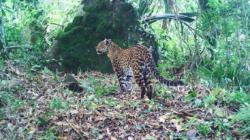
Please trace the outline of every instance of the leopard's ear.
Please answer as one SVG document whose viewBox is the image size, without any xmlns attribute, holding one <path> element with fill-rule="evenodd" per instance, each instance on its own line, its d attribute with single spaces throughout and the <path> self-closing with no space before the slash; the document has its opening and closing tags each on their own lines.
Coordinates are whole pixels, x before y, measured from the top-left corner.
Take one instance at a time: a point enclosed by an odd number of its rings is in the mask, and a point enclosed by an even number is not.
<svg viewBox="0 0 250 140">
<path fill-rule="evenodd" d="M 105 43 L 106 45 L 110 45 L 112 42 L 112 40 L 110 39 L 105 39 Z"/>
</svg>

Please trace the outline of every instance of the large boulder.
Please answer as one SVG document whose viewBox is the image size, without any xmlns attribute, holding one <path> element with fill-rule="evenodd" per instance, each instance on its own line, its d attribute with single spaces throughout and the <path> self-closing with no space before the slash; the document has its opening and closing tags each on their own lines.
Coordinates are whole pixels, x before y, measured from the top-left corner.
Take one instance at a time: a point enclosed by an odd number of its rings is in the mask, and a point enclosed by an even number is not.
<svg viewBox="0 0 250 140">
<path fill-rule="evenodd" d="M 108 56 L 97 56 L 95 51 L 95 47 L 98 42 L 106 38 L 110 38 L 117 43 L 122 47 L 128 46 L 127 42 L 129 33 L 129 28 L 134 27 L 138 25 L 137 16 L 136 12 L 132 5 L 128 3 L 123 0 L 96 0 L 89 2 L 89 0 L 83 0 L 83 5 L 84 15 L 78 16 L 74 18 L 73 22 L 68 25 L 64 30 L 57 35 L 56 40 L 56 44 L 53 50 L 53 57 L 59 60 L 62 58 L 62 70 L 69 72 L 76 72 L 81 69 L 82 71 L 91 70 L 95 70 L 103 72 L 111 72 L 112 70 L 111 64 L 107 57 Z"/>
</svg>

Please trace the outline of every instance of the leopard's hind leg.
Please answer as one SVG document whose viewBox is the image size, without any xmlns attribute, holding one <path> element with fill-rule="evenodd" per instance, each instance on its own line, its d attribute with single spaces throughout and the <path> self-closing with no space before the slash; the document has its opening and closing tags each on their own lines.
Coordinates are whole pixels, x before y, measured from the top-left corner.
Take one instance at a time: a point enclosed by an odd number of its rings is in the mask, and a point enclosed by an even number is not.
<svg viewBox="0 0 250 140">
<path fill-rule="evenodd" d="M 151 57 L 147 57 L 146 61 L 145 59 L 144 69 L 143 76 L 144 74 L 144 79 L 146 90 L 147 95 L 149 99 L 152 99 L 153 94 L 152 81 L 152 76 L 153 76 L 152 72 L 150 68 L 152 64 L 152 60 Z"/>
<path fill-rule="evenodd" d="M 152 84 L 151 77 L 152 77 L 150 73 L 150 71 L 146 70 L 148 71 L 144 73 L 144 80 L 146 89 L 146 93 L 149 99 L 152 99 L 152 95 L 153 93 L 152 88 Z"/>
<path fill-rule="evenodd" d="M 143 73 L 144 68 L 143 70 L 143 64 L 141 63 L 142 64 L 138 63 L 133 63 L 132 69 L 133 67 L 133 73 L 135 80 L 136 84 L 137 83 L 141 90 L 141 99 L 143 99 L 146 93 L 146 89 L 145 84 L 146 86 Z"/>
</svg>

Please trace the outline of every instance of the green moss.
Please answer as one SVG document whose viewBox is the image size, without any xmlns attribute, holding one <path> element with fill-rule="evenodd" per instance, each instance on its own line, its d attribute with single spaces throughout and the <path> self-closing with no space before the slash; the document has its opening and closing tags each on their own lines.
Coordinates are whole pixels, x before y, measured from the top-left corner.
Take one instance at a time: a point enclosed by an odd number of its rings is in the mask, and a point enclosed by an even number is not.
<svg viewBox="0 0 250 140">
<path fill-rule="evenodd" d="M 75 33 L 76 35 L 79 31 L 80 30 L 84 28 L 81 26 L 77 26 L 75 27 L 71 27 L 73 28 L 68 31 L 61 32 L 57 35 L 57 39 L 59 40 L 63 40 L 70 39 L 72 35 L 73 36 Z"/>
<path fill-rule="evenodd" d="M 131 5 L 127 3 L 122 1 L 110 2 L 110 0 L 97 0 L 93 5 L 84 7 L 85 15 L 75 17 L 72 23 L 67 26 L 64 31 L 59 33 L 56 38 L 58 41 L 56 54 L 55 56 L 57 59 L 62 58 L 62 69 L 68 72 L 76 72 L 80 69 L 84 71 L 89 70 L 96 70 L 104 72 L 111 72 L 112 70 L 111 64 L 106 56 L 99 56 L 96 54 L 95 47 L 97 43 L 105 38 L 110 38 L 121 46 L 125 47 L 125 42 L 127 42 L 128 36 L 128 29 L 129 27 L 138 25 L 136 13 L 134 9 Z"/>
</svg>

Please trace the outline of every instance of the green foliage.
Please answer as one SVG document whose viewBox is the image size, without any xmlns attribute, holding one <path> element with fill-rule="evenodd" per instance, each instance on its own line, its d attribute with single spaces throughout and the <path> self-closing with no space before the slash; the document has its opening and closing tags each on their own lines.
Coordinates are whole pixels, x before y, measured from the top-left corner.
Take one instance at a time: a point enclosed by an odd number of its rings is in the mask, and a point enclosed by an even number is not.
<svg viewBox="0 0 250 140">
<path fill-rule="evenodd" d="M 153 0 L 139 0 L 138 5 L 138 10 L 137 8 L 138 14 L 140 17 L 145 15 L 149 15 L 147 16 L 151 15 L 154 9 L 151 7 L 150 8 L 151 4 L 152 6 Z"/>
<path fill-rule="evenodd" d="M 207 136 L 211 131 L 211 125 L 208 123 L 201 123 L 197 125 L 197 129 L 199 133 L 205 136 Z"/>
<path fill-rule="evenodd" d="M 49 104 L 50 109 L 54 110 L 55 109 L 60 110 L 61 109 L 65 109 L 69 108 L 69 104 L 67 102 L 60 98 L 55 98 L 51 100 L 50 105 Z"/>
<path fill-rule="evenodd" d="M 250 114 L 250 106 L 249 104 L 245 104 L 247 105 L 242 106 L 239 111 L 233 118 L 234 118 L 234 122 L 236 123 L 240 123 L 241 124 L 240 129 L 245 135 L 246 133 L 249 138 L 250 134 L 249 136 L 250 132 L 250 116 L 249 118 Z"/>
<path fill-rule="evenodd" d="M 219 97 L 221 99 L 225 92 L 225 91 L 219 88 L 216 88 L 212 90 L 209 94 L 209 95 L 206 96 L 203 101 L 204 103 L 204 107 L 207 108 L 211 107 L 211 105 L 214 105 L 215 101 L 217 101 Z"/>
<path fill-rule="evenodd" d="M 104 81 L 99 81 L 92 76 L 87 76 L 89 77 L 85 80 L 80 82 L 82 87 L 83 87 L 86 92 L 86 94 L 85 99 L 81 100 L 81 104 L 87 107 L 87 109 L 92 111 L 99 107 L 103 105 L 110 106 L 118 107 L 119 108 L 117 100 L 112 97 L 107 99 L 104 98 L 106 98 L 105 96 L 113 94 L 117 92 L 117 85 L 115 85 L 111 83 L 106 83 L 104 79 Z"/>
<path fill-rule="evenodd" d="M 108 99 L 104 101 L 104 105 L 105 104 L 112 107 L 119 108 L 120 105 L 121 107 L 121 103 L 117 100 L 111 97 L 112 98 L 108 98 Z"/>
<path fill-rule="evenodd" d="M 80 85 L 82 87 L 86 90 L 86 92 L 90 94 L 94 94 L 98 97 L 100 97 L 112 94 L 116 92 L 117 90 L 117 85 L 111 84 L 103 83 L 103 81 L 98 81 L 92 76 L 88 76 L 87 80 L 82 81 Z"/>
<path fill-rule="evenodd" d="M 168 87 L 164 86 L 156 86 L 154 90 L 157 97 L 158 96 L 162 98 L 172 100 L 174 98 L 171 91 L 170 91 Z"/>
<path fill-rule="evenodd" d="M 219 132 L 223 132 L 228 131 L 228 130 L 230 127 L 230 122 L 228 121 L 226 121 L 220 118 L 215 118 L 214 121 L 214 125 L 216 126 L 213 126 L 217 128 Z"/>
<path fill-rule="evenodd" d="M 29 69 L 30 69 L 34 66 L 42 66 L 47 63 L 51 61 L 47 56 L 45 56 L 47 50 L 52 43 L 52 41 L 56 33 L 60 31 L 60 27 L 64 25 L 63 24 L 60 26 L 61 22 L 68 23 L 74 17 L 66 17 L 69 16 L 76 16 L 74 15 L 77 11 L 79 9 L 73 6 L 79 3 L 72 0 L 66 1 L 67 2 L 61 1 L 60 3 L 55 1 L 45 1 L 47 2 L 32 0 L 28 0 L 24 1 L 18 0 L 4 0 L 2 10 L 3 15 L 4 37 L 5 39 L 7 50 L 11 60 L 15 60 L 16 63 Z M 60 17 L 65 16 L 65 19 Z M 69 10 L 69 7 L 73 9 Z"/>
<path fill-rule="evenodd" d="M 37 117 L 36 121 L 36 125 L 39 127 L 44 127 L 48 125 L 49 123 L 49 121 L 53 115 L 58 114 L 67 110 L 68 108 L 69 110 L 69 105 L 68 101 L 64 101 L 64 100 L 58 97 L 54 97 L 54 98 L 50 100 L 49 105 L 48 111 L 47 109 L 46 111 L 42 113 L 44 114 L 39 115 L 39 117 Z M 43 139 L 50 139 L 47 137 L 53 136 L 51 132 L 53 131 L 48 130 L 50 131 L 46 132 L 45 136 L 43 136 Z"/>
<path fill-rule="evenodd" d="M 197 98 L 197 92 L 195 90 L 191 90 L 187 96 L 186 97 L 187 100 L 190 101 L 191 101 Z"/>
<path fill-rule="evenodd" d="M 81 85 L 79 85 L 85 89 L 87 93 L 94 93 L 95 91 L 93 84 L 94 83 L 90 83 L 89 81 L 85 81 L 81 82 Z"/>
<path fill-rule="evenodd" d="M 2 71 L 4 67 L 4 62 L 2 58 L 0 56 L 0 71 Z"/>
<path fill-rule="evenodd" d="M 246 38 L 248 31 L 249 23 L 246 23 L 249 19 L 250 10 L 249 9 L 250 5 L 249 5 L 247 0 L 241 1 L 237 1 L 231 0 L 227 1 L 225 0 L 221 1 L 215 0 L 209 0 L 207 7 L 202 13 L 201 23 L 198 27 L 202 34 L 206 37 L 207 41 L 211 46 L 207 45 L 206 48 L 210 50 L 212 58 L 208 61 L 203 64 L 207 69 L 203 69 L 212 79 L 223 86 L 227 85 L 231 86 L 240 85 L 244 85 L 248 86 L 250 82 L 249 81 L 249 70 L 246 69 L 250 64 L 246 61 L 249 57 L 246 52 L 250 49 L 247 45 L 249 41 L 249 38 Z"/>
<path fill-rule="evenodd" d="M 45 50 L 46 50 L 48 46 L 45 40 L 45 35 L 47 23 L 47 17 L 42 9 L 38 9 L 36 6 L 38 2 L 24 1 L 14 1 L 8 0 L 3 3 L 4 4 L 3 13 L 4 11 L 3 22 L 5 34 L 4 34 L 6 45 L 11 48 L 7 50 L 11 59 L 16 61 L 17 63 L 28 67 L 26 68 L 30 68 L 36 64 L 41 64 L 41 59 Z"/>
<path fill-rule="evenodd" d="M 214 105 L 214 103 L 216 100 L 216 96 L 213 94 L 208 95 L 210 96 L 205 97 L 204 102 L 204 107 L 207 108 L 211 106 L 213 103 Z"/>
<path fill-rule="evenodd" d="M 98 85 L 95 89 L 95 94 L 98 96 L 102 96 L 109 95 L 116 92 L 117 90 L 117 86 L 116 85 L 106 86 L 108 85 L 104 85 L 102 86 L 101 84 L 99 87 Z"/>
<path fill-rule="evenodd" d="M 8 107 L 10 111 L 15 112 L 22 108 L 23 108 L 26 103 L 26 101 L 24 100 L 22 100 L 18 98 L 12 93 L 10 92 L 11 93 L 5 92 L 0 92 L 0 103 L 1 103 L 3 107 Z"/>
<path fill-rule="evenodd" d="M 57 139 L 56 132 L 55 128 L 49 128 L 44 134 L 41 138 L 38 139 L 40 140 L 56 140 Z"/>
<path fill-rule="evenodd" d="M 226 97 L 227 101 L 235 104 L 236 103 L 242 104 L 249 103 L 250 103 L 250 95 L 244 92 L 236 91 L 231 93 L 230 93 L 226 95 Z"/>
<path fill-rule="evenodd" d="M 39 127 L 41 127 L 45 126 L 49 124 L 49 117 L 45 115 L 41 117 L 39 117 L 37 118 L 36 123 Z"/>
<path fill-rule="evenodd" d="M 165 71 L 175 67 L 179 67 L 185 64 L 190 64 L 191 74 L 190 76 L 198 75 L 207 81 L 210 85 L 228 87 L 234 89 L 240 87 L 247 91 L 249 88 L 250 79 L 249 66 L 249 45 L 248 45 L 250 41 L 248 37 L 250 6 L 247 0 L 240 1 L 228 0 L 224 0 L 220 1 L 216 0 L 208 0 L 208 4 L 205 4 L 205 8 L 200 10 L 200 15 L 194 24 L 189 27 L 186 26 L 177 22 L 169 22 L 167 29 L 162 28 L 161 22 L 156 22 L 149 26 L 149 31 L 156 35 L 162 59 L 159 65 L 159 69 L 162 74 L 166 76 L 170 76 L 170 73 Z M 195 7 L 194 4 L 183 7 L 176 2 L 175 8 L 179 8 L 179 11 L 184 11 L 193 6 Z M 179 2 L 185 5 L 185 2 L 181 1 Z M 191 13 L 193 9 L 189 9 Z"/>
</svg>

